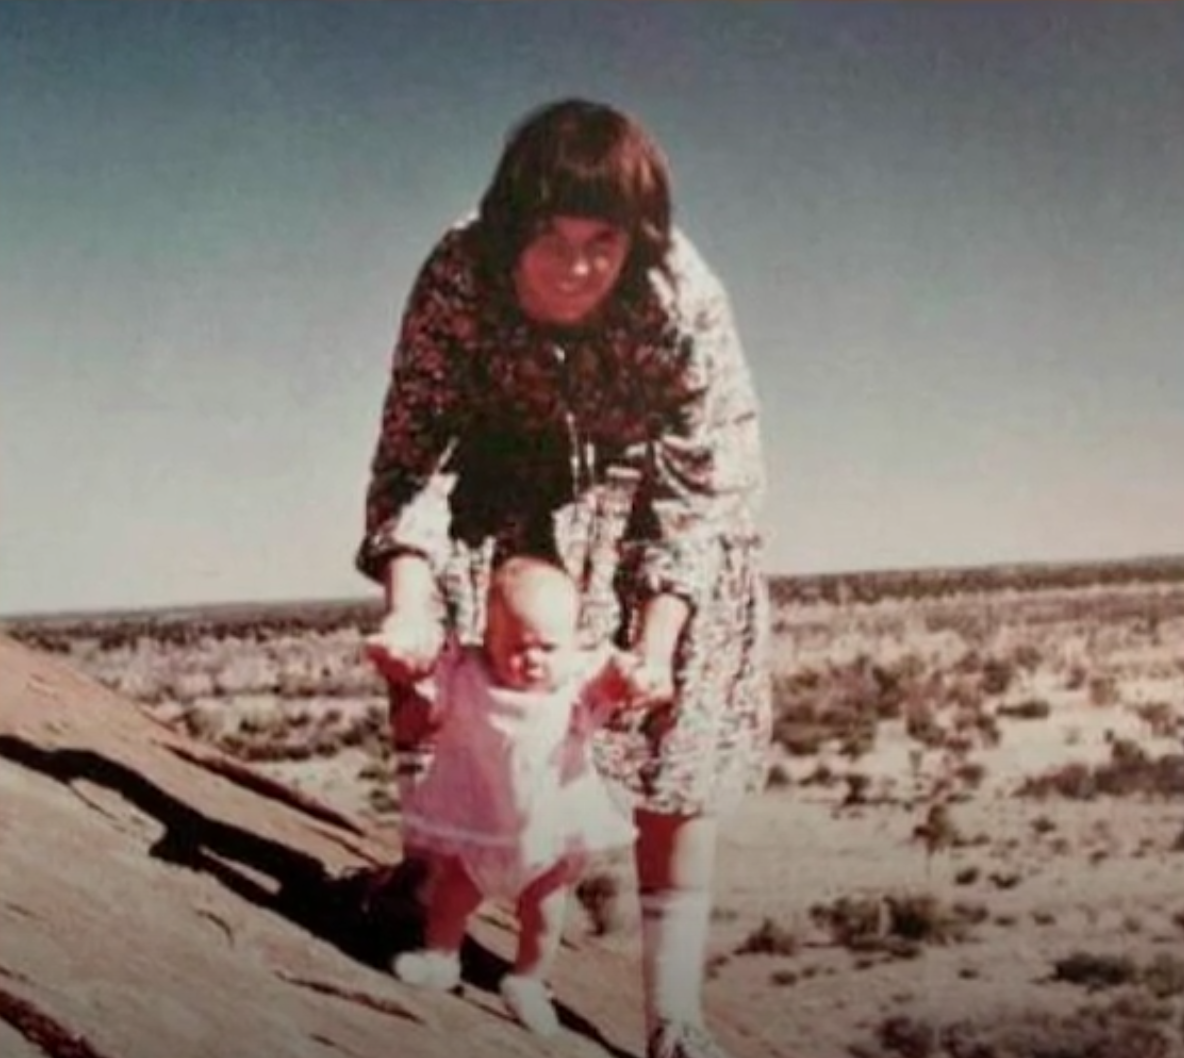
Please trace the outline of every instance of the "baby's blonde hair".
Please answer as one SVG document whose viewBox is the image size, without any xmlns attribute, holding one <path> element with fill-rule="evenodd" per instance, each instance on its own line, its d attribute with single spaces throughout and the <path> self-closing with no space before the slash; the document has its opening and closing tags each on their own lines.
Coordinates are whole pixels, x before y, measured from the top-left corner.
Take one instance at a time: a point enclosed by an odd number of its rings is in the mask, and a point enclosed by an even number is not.
<svg viewBox="0 0 1184 1058">
<path fill-rule="evenodd" d="M 552 605 L 559 603 L 570 607 L 574 624 L 578 615 L 579 595 L 576 583 L 563 567 L 550 559 L 529 555 L 518 555 L 506 559 L 497 566 L 491 579 L 489 595 L 490 609 L 501 603 L 512 613 L 521 613 L 542 602 Z"/>
</svg>

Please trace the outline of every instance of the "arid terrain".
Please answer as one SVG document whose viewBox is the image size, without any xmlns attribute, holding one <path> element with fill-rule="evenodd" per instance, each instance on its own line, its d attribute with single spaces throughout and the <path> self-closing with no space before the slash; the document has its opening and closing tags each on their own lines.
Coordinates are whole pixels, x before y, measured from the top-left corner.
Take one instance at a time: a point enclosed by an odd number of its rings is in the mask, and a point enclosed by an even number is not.
<svg viewBox="0 0 1184 1058">
<path fill-rule="evenodd" d="M 1121 563 L 774 579 L 776 752 L 767 786 L 727 825 L 721 854 L 708 1000 L 759 1054 L 821 1058 L 1154 1058 L 1184 1053 L 1184 559 Z M 223 751 L 383 835 L 398 833 L 382 688 L 359 655 L 359 638 L 377 619 L 373 601 L 38 617 L 0 621 L 0 630 L 136 701 L 171 730 Z M 584 892 L 585 910 L 571 919 L 573 965 L 597 948 L 629 958 L 638 948 L 630 865 L 622 860 L 599 864 Z"/>
</svg>

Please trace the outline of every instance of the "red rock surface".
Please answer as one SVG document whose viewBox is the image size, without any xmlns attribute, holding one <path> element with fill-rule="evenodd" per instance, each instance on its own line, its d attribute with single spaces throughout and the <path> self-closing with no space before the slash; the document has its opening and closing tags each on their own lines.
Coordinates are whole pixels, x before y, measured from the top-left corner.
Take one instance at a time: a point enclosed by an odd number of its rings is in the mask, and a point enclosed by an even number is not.
<svg viewBox="0 0 1184 1058">
<path fill-rule="evenodd" d="M 635 966 L 622 956 L 593 948 L 565 954 L 556 987 L 566 1000 L 564 1035 L 544 1045 L 503 1016 L 495 985 L 512 941 L 505 916 L 495 910 L 481 916 L 466 954 L 466 984 L 461 995 L 423 995 L 398 984 L 383 967 L 401 936 L 394 910 L 363 899 L 380 869 L 398 858 L 396 841 L 165 727 L 137 706 L 52 658 L 0 637 L 0 1053 L 6 1058 L 131 1058 L 252 1056 L 381 1058 L 468 1054 L 631 1054 L 640 1044 Z"/>
</svg>

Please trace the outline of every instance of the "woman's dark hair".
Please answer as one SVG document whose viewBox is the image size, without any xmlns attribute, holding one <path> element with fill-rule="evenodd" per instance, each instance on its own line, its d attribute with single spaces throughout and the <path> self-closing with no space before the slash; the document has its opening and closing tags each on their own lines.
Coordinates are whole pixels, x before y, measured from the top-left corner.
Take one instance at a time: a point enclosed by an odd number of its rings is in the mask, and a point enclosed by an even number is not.
<svg viewBox="0 0 1184 1058">
<path fill-rule="evenodd" d="M 620 282 L 629 288 L 640 282 L 651 268 L 663 269 L 670 244 L 672 207 L 668 164 L 659 147 L 634 119 L 608 106 L 580 99 L 567 99 L 538 108 L 512 128 L 492 180 L 480 202 L 480 228 L 487 268 L 506 273 L 549 217 L 564 214 L 593 217 L 619 225 L 630 233 L 633 245 Z"/>
</svg>

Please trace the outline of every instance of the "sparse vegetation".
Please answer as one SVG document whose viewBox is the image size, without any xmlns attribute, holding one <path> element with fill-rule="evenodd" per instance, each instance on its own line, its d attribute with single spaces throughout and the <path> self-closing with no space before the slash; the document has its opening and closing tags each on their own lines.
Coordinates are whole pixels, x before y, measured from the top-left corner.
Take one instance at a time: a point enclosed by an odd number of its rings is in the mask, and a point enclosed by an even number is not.
<svg viewBox="0 0 1184 1058">
<path fill-rule="evenodd" d="M 1000 716 L 1016 719 L 1031 720 L 1037 720 L 1046 719 L 1051 713 L 1051 705 L 1046 699 L 1030 698 L 1019 702 L 1000 705 L 998 711 Z"/>
<path fill-rule="evenodd" d="M 1174 752 L 1153 757 L 1144 747 L 1129 739 L 1115 739 L 1110 746 L 1111 755 L 1108 761 L 1095 765 L 1070 763 L 1040 775 L 1027 778 L 1018 789 L 1019 796 L 1042 798 L 1052 795 L 1086 800 L 1101 796 L 1121 796 L 1140 795 L 1166 797 L 1184 796 L 1184 754 Z"/>
<path fill-rule="evenodd" d="M 1002 1023 L 984 1016 L 939 1024 L 923 1017 L 896 1015 L 881 1020 L 871 1042 L 858 1044 L 850 1051 L 855 1058 L 1169 1058 L 1177 1053 L 1176 1034 L 1144 1004 L 1114 1004 L 1107 1007 L 1085 1007 L 1075 1013 L 1059 1015 L 1036 1009 L 1012 1014 Z"/>
<path fill-rule="evenodd" d="M 621 925 L 621 886 L 619 878 L 608 870 L 592 870 L 580 880 L 575 889 L 576 900 L 586 911 L 593 935 L 606 935 L 617 931 Z"/>
<path fill-rule="evenodd" d="M 828 830 L 809 856 L 836 856 L 832 865 L 800 861 L 787 840 L 784 854 L 799 874 L 781 891 L 761 890 L 767 916 L 755 919 L 744 889 L 713 913 L 713 975 L 769 986 L 783 1005 L 817 989 L 859 993 L 866 972 L 868 999 L 892 1006 L 858 1009 L 872 1039 L 850 1049 L 869 1058 L 1184 1058 L 1184 965 L 1163 944 L 1179 940 L 1184 921 L 1172 888 L 1184 831 L 1176 809 L 1184 790 L 1184 559 L 1159 562 L 773 579 L 777 758 L 768 771 L 766 808 L 789 814 L 806 805 Z M 207 609 L 153 614 L 64 616 L 4 622 L 10 635 L 61 656 L 182 731 L 288 781 L 342 763 L 343 784 L 359 788 L 355 803 L 389 823 L 397 814 L 383 686 L 358 653 L 360 638 L 378 619 L 378 602 Z M 965 1020 L 1001 987 L 999 964 L 981 955 L 1015 942 L 1017 953 L 1038 952 L 1037 968 L 1014 969 L 1018 985 L 1039 1009 L 1041 991 L 1088 1006 Z M 576 892 L 594 936 L 621 931 L 629 881 L 610 870 L 594 870 Z M 912 1009 L 925 998 L 918 966 L 895 961 L 923 958 L 968 1000 L 941 1023 Z M 857 878 L 862 892 L 819 902 Z M 1158 902 L 1141 900 L 1151 878 L 1163 888 Z M 1071 951 L 1084 935 L 1103 952 Z M 832 866 L 824 890 L 809 888 Z M 1120 895 L 1104 906 L 1097 892 Z"/>
<path fill-rule="evenodd" d="M 880 952 L 899 957 L 910 958 L 916 955 L 923 944 L 948 944 L 968 940 L 971 926 L 982 920 L 981 910 L 973 905 L 957 904 L 949 905 L 931 893 L 902 892 L 839 898 L 828 904 L 817 904 L 811 910 L 811 919 L 829 933 L 833 943 L 856 952 Z"/>
<path fill-rule="evenodd" d="M 796 954 L 799 946 L 797 938 L 793 932 L 777 923 L 774 919 L 767 917 L 762 920 L 761 924 L 746 937 L 736 949 L 736 955 L 751 954 L 767 954 L 789 956 Z"/>
<path fill-rule="evenodd" d="M 1109 988 L 1135 982 L 1138 978 L 1138 968 L 1128 955 L 1105 953 L 1101 954 L 1080 951 L 1055 961 L 1053 971 L 1053 979 L 1081 985 L 1091 990 Z"/>
</svg>

